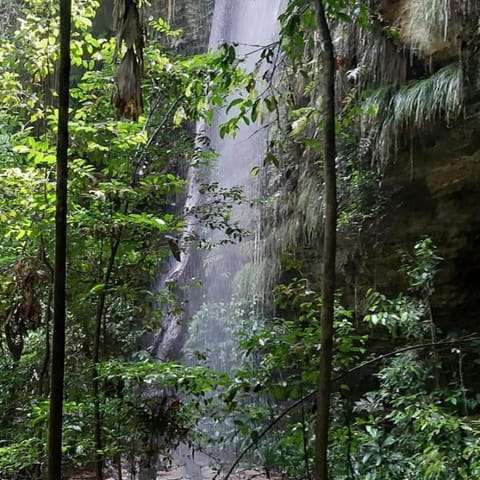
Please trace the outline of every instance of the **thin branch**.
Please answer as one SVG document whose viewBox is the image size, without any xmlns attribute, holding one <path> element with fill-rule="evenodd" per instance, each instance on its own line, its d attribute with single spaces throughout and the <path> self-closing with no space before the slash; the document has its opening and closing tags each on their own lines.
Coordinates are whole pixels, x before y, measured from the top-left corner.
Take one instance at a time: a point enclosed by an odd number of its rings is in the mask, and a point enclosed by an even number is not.
<svg viewBox="0 0 480 480">
<path fill-rule="evenodd" d="M 332 384 L 337 386 L 340 380 L 351 374 L 373 365 L 386 359 L 409 351 L 425 349 L 426 348 L 443 348 L 464 343 L 468 343 L 476 341 L 480 341 L 480 334 L 476 333 L 463 337 L 434 343 L 418 344 L 401 348 L 391 352 L 381 355 L 359 365 L 340 374 L 332 380 Z M 235 460 L 223 480 L 228 480 L 236 467 L 248 451 L 252 448 L 281 420 L 289 413 L 306 401 L 315 396 L 318 390 L 314 390 L 298 400 L 288 407 L 269 424 L 263 431 L 259 433 L 258 437 L 245 448 Z"/>
<path fill-rule="evenodd" d="M 262 46 L 264 45 L 252 45 L 241 43 L 236 44 L 238 45 L 256 47 L 255 49 L 245 53 L 242 57 L 246 57 L 254 54 L 260 51 L 264 50 L 268 48 L 279 47 L 282 41 L 278 40 L 269 44 Z"/>
<path fill-rule="evenodd" d="M 135 155 L 133 168 L 132 179 L 134 184 L 137 180 L 137 176 L 143 165 L 144 160 L 146 156 L 148 148 L 149 148 L 162 128 L 164 127 L 169 117 L 173 110 L 178 104 L 180 100 L 178 99 L 172 103 L 161 122 L 155 129 L 149 138 L 142 150 Z"/>
<path fill-rule="evenodd" d="M 419 350 L 427 348 L 445 348 L 454 345 L 476 341 L 480 341 L 480 334 L 476 332 L 470 335 L 454 339 L 437 342 L 433 343 L 431 342 L 404 347 L 388 353 L 379 356 L 347 371 L 339 375 L 333 379 L 334 384 L 338 384 L 338 381 L 346 377 L 351 374 L 370 366 L 383 360 L 402 353 L 415 350 Z"/>
</svg>

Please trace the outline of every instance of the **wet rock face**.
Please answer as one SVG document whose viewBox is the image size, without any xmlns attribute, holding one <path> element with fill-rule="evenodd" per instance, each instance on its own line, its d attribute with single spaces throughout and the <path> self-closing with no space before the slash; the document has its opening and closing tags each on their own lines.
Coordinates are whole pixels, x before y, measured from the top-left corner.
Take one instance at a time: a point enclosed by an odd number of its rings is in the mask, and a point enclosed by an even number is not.
<svg viewBox="0 0 480 480">
<path fill-rule="evenodd" d="M 436 279 L 436 288 L 432 303 L 435 323 L 445 332 L 476 331 L 479 325 L 480 295 L 480 250 L 477 246 L 480 240 L 480 115 L 474 111 L 467 122 L 464 118 L 441 118 L 446 113 L 441 111 L 430 125 L 409 125 L 416 139 L 398 143 L 406 151 L 387 155 L 385 172 L 381 184 L 381 197 L 385 199 L 383 211 L 372 224 L 364 227 L 359 239 L 339 239 L 339 286 L 356 286 L 361 295 L 367 289 L 372 287 L 385 293 L 394 295 L 407 290 L 406 277 L 399 270 L 402 262 L 398 250 L 412 250 L 416 242 L 428 235 L 437 246 L 439 256 L 443 257 Z M 410 57 L 408 81 L 424 79 L 445 65 L 458 64 L 465 66 L 459 93 L 466 108 L 479 94 L 480 69 L 471 41 L 478 26 L 479 2 L 459 0 L 377 0 L 370 3 L 378 12 L 382 24 L 400 51 L 406 51 Z M 341 272 L 345 269 L 353 257 L 353 273 Z M 449 120 L 451 128 L 439 127 L 434 129 L 433 124 L 443 125 Z M 418 63 L 419 68 L 413 69 L 414 62 Z"/>
<path fill-rule="evenodd" d="M 362 290 L 373 286 L 383 292 L 394 294 L 406 290 L 405 276 L 399 272 L 401 262 L 398 250 L 412 249 L 417 241 L 426 236 L 430 236 L 438 248 L 438 253 L 444 260 L 440 263 L 432 304 L 435 323 L 445 332 L 465 331 L 472 332 L 478 330 L 480 307 L 480 117 L 452 130 L 439 129 L 431 146 L 426 148 L 416 148 L 413 154 L 400 156 L 388 166 L 383 183 L 383 189 L 388 196 L 383 217 L 377 224 L 364 232 L 361 241 L 363 252 L 362 258 L 357 261 L 358 281 Z"/>
<path fill-rule="evenodd" d="M 214 0 L 161 0 L 154 3 L 154 8 L 157 14 L 167 19 L 172 24 L 173 28 L 180 29 L 184 32 L 176 42 L 174 46 L 176 50 L 186 54 L 195 54 L 207 51 L 211 22 L 213 12 Z"/>
<path fill-rule="evenodd" d="M 187 54 L 195 54 L 207 51 L 210 30 L 211 20 L 213 12 L 214 0 L 155 0 L 147 10 L 147 16 L 161 17 L 169 21 L 173 28 L 182 30 L 182 34 L 179 38 L 174 40 L 172 47 L 178 51 Z M 99 9 L 98 8 L 95 24 L 95 33 L 103 35 L 113 35 L 114 29 L 112 15 L 114 0 L 103 0 Z M 0 6 L 0 13 L 5 13 L 5 7 Z"/>
</svg>

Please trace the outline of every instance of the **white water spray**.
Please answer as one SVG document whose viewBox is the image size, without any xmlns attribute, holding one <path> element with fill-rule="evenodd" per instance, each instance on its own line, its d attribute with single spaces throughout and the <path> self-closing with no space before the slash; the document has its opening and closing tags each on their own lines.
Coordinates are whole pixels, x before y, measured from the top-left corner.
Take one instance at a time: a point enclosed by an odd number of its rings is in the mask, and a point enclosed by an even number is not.
<svg viewBox="0 0 480 480">
<path fill-rule="evenodd" d="M 242 229 L 250 232 L 249 239 L 241 244 L 229 245 L 212 249 L 198 262 L 191 246 L 185 249 L 181 262 L 173 261 L 168 273 L 162 280 L 163 284 L 189 285 L 192 278 L 201 278 L 203 284 L 201 289 L 205 302 L 230 301 L 233 294 L 235 278 L 245 264 L 250 261 L 255 249 L 255 236 L 259 231 L 259 211 L 248 202 L 259 196 L 259 181 L 251 176 L 253 166 L 262 166 L 266 148 L 266 131 L 259 123 L 241 124 L 235 137 L 220 138 L 218 131 L 220 125 L 229 118 L 224 108 L 215 112 L 212 127 L 197 126 L 197 130 L 209 137 L 211 147 L 218 155 L 217 160 L 208 173 L 208 181 L 226 189 L 240 186 L 247 200 L 233 210 L 234 221 L 238 221 Z M 278 38 L 279 25 L 278 20 L 284 2 L 280 0 L 217 0 L 215 4 L 209 48 L 215 50 L 224 43 L 234 44 L 238 59 L 243 57 L 242 68 L 251 72 L 260 58 L 263 47 L 274 44 Z M 177 313 L 164 318 L 163 328 L 157 337 L 154 349 L 156 357 L 163 361 L 177 356 L 185 339 L 185 322 Z M 199 178 L 197 168 L 191 168 L 188 176 L 189 188 L 186 211 L 196 207 L 202 200 L 199 190 Z M 185 239 L 192 236 L 197 228 L 195 220 L 187 218 L 188 225 L 184 234 Z M 217 336 L 210 336 L 211 348 L 225 337 L 225 331 L 217 331 Z M 201 305 L 187 298 L 190 312 Z M 210 232 L 208 240 L 215 242 L 215 232 Z M 259 84 L 263 81 L 259 72 Z M 207 331 L 209 325 L 203 325 Z"/>
<path fill-rule="evenodd" d="M 226 189 L 239 186 L 248 200 L 235 207 L 233 211 L 234 221 L 238 221 L 242 229 L 250 232 L 249 238 L 239 244 L 218 247 L 201 255 L 201 261 L 193 261 L 195 255 L 188 248 L 182 261 L 171 270 L 167 280 L 188 283 L 188 276 L 201 277 L 203 283 L 201 289 L 206 305 L 218 303 L 228 305 L 233 297 L 235 280 L 244 265 L 252 260 L 258 239 L 260 215 L 258 207 L 252 207 L 251 201 L 260 195 L 259 180 L 252 177 L 251 171 L 254 166 L 262 166 L 266 150 L 266 129 L 256 122 L 241 125 L 235 137 L 219 137 L 219 126 L 229 118 L 224 108 L 215 113 L 212 127 L 197 126 L 210 140 L 211 148 L 219 155 L 208 173 L 208 181 Z M 284 2 L 280 0 L 216 0 L 209 48 L 215 50 L 224 42 L 235 45 L 237 57 L 243 58 L 242 67 L 247 71 L 253 71 L 264 47 L 274 44 L 277 40 L 279 28 L 278 19 Z M 210 351 L 210 366 L 226 370 L 231 365 L 234 354 L 227 359 L 217 357 L 225 355 L 225 350 L 218 352 L 220 343 L 233 345 L 232 332 L 226 324 L 222 325 L 222 312 L 219 316 L 208 309 L 199 326 L 208 342 L 202 346 Z M 184 447 L 176 453 L 181 455 L 180 462 L 184 464 L 184 478 L 199 480 L 212 478 L 212 473 L 208 466 L 208 458 L 198 454 L 190 457 L 190 450 Z M 184 330 L 179 319 L 169 319 L 171 324 L 167 324 L 157 348 L 157 357 L 163 359 L 168 358 L 172 345 L 178 345 L 177 339 L 182 337 Z M 199 194 L 198 176 L 192 168 L 188 178 L 190 183 L 187 210 L 199 204 L 202 200 Z M 187 237 L 195 231 L 193 220 L 187 228 Z M 203 308 L 191 301 L 189 308 Z M 212 232 L 209 240 L 215 242 L 216 234 Z M 262 70 L 259 74 L 258 85 L 262 82 Z M 197 267 L 188 266 L 189 262 L 195 263 Z M 202 272 L 194 271 L 198 266 Z"/>
</svg>

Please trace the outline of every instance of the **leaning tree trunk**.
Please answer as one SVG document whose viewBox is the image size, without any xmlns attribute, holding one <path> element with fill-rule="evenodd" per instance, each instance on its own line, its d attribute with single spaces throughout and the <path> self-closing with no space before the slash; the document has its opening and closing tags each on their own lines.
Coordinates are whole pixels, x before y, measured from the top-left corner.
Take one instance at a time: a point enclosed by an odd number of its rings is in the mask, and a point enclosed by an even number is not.
<svg viewBox="0 0 480 480">
<path fill-rule="evenodd" d="M 334 327 L 333 329 L 334 313 L 336 239 L 337 206 L 335 160 L 336 155 L 335 134 L 335 64 L 334 53 L 330 30 L 327 22 L 323 0 L 313 0 L 316 20 L 322 44 L 323 63 L 324 103 L 324 137 L 323 142 L 324 156 L 325 214 L 323 248 L 323 276 L 322 280 L 321 341 L 320 362 L 318 376 L 316 435 L 315 458 L 315 480 L 328 480 L 328 464 L 327 460 L 332 362 Z"/>
<path fill-rule="evenodd" d="M 63 405 L 65 343 L 66 291 L 66 264 L 67 212 L 68 144 L 68 117 L 69 95 L 70 60 L 71 4 L 71 0 L 60 0 L 60 53 L 58 87 L 59 116 L 58 121 L 56 197 L 55 269 L 54 276 L 54 326 L 53 331 L 50 400 L 48 456 L 48 480 L 58 480 L 62 478 L 62 455 L 61 451 L 62 443 L 62 427 Z"/>
</svg>

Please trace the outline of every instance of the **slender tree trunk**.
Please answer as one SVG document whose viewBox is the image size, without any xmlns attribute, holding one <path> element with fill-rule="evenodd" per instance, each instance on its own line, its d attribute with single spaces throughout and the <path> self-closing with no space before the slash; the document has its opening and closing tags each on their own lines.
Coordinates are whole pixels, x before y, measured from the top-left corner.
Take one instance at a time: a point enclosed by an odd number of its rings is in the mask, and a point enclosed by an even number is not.
<svg viewBox="0 0 480 480">
<path fill-rule="evenodd" d="M 53 289 L 51 286 L 49 289 L 45 317 L 45 354 L 39 381 L 39 393 L 40 397 L 49 396 L 49 375 L 51 351 L 51 333 L 50 326 L 52 322 L 52 313 Z M 49 278 L 50 284 L 52 287 L 55 276 L 54 268 L 51 264 L 47 256 L 43 236 L 40 237 L 41 252 L 41 257 L 45 265 L 49 272 Z M 45 192 L 45 201 L 47 201 L 46 196 L 46 189 Z"/>
<path fill-rule="evenodd" d="M 102 425 L 100 406 L 100 389 L 98 377 L 98 369 L 100 346 L 100 339 L 101 323 L 104 309 L 105 297 L 102 292 L 97 305 L 96 322 L 95 328 L 94 345 L 92 381 L 94 402 L 94 432 L 95 454 L 95 464 L 96 480 L 103 480 L 103 464 L 104 460 L 102 452 L 103 444 L 101 431 Z"/>
<path fill-rule="evenodd" d="M 46 309 L 45 326 L 45 354 L 43 362 L 42 369 L 39 376 L 39 396 L 43 397 L 44 393 L 47 397 L 49 395 L 48 380 L 48 373 L 50 361 L 50 325 L 51 321 L 52 291 L 49 291 Z"/>
<path fill-rule="evenodd" d="M 62 476 L 62 428 L 64 377 L 66 300 L 66 249 L 67 227 L 67 189 L 68 167 L 68 118 L 69 96 L 70 60 L 71 4 L 71 0 L 60 0 L 60 51 L 58 89 L 59 114 L 58 123 L 57 158 L 56 201 L 55 265 L 54 284 L 54 320 L 53 331 L 49 424 L 48 461 L 48 480 L 60 480 Z"/>
<path fill-rule="evenodd" d="M 100 359 L 100 350 L 101 340 L 102 322 L 104 315 L 107 290 L 111 277 L 118 249 L 121 239 L 121 229 L 116 235 L 112 242 L 110 256 L 103 279 L 104 287 L 99 296 L 96 313 L 95 326 L 93 360 L 93 368 L 92 375 L 94 403 L 94 437 L 96 454 L 95 455 L 95 462 L 96 480 L 103 480 L 103 466 L 104 460 L 102 452 L 103 446 L 102 436 L 101 432 L 102 422 L 100 407 L 100 387 L 98 377 L 98 366 Z"/>
<path fill-rule="evenodd" d="M 318 377 L 316 435 L 315 458 L 315 480 L 328 480 L 328 464 L 327 460 L 332 362 L 334 327 L 333 329 L 334 310 L 337 208 L 335 159 L 336 155 L 335 124 L 335 64 L 334 53 L 330 30 L 327 22 L 323 0 L 313 0 L 313 4 L 319 33 L 321 38 L 323 54 L 324 110 L 324 137 L 323 141 L 324 155 L 325 213 L 323 248 L 323 276 L 322 280 L 321 341 L 320 361 Z"/>
</svg>

